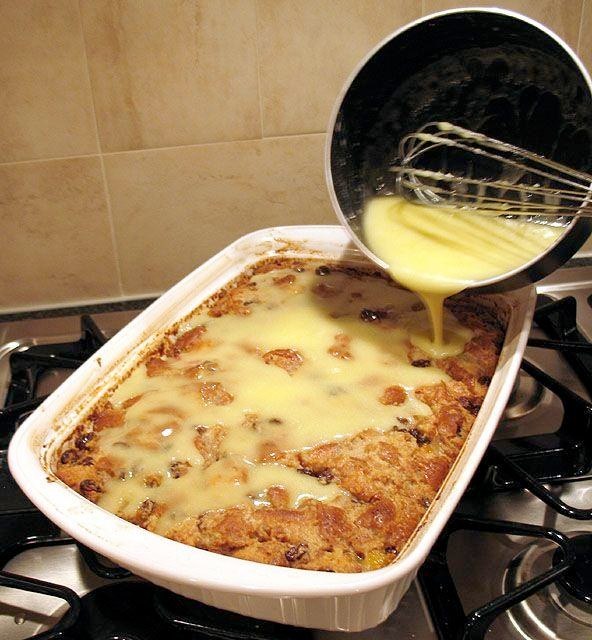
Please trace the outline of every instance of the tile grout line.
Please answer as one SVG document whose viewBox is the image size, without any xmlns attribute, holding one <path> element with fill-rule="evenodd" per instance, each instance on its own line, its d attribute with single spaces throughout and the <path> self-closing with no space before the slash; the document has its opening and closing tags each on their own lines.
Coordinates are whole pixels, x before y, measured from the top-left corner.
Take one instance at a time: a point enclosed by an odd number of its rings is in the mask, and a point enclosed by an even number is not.
<svg viewBox="0 0 592 640">
<path fill-rule="evenodd" d="M 584 17 L 586 6 L 587 0 L 582 0 L 580 17 L 578 35 L 576 48 L 576 52 L 579 57 L 580 55 L 580 51 L 583 27 Z"/>
<path fill-rule="evenodd" d="M 112 211 L 110 192 L 108 185 L 104 159 L 102 153 L 100 156 L 100 164 L 104 187 L 104 191 L 107 207 L 107 215 L 115 261 L 116 271 L 119 289 L 119 295 L 123 296 L 124 292 L 121 269 L 119 253 Z"/>
<path fill-rule="evenodd" d="M 262 140 L 264 137 L 264 126 L 263 109 L 261 85 L 261 77 L 260 62 L 261 64 L 259 41 L 259 21 L 258 0 L 253 0 L 255 13 L 255 41 L 256 51 L 257 73 L 257 88 L 259 109 L 260 121 L 260 136 Z"/>
<path fill-rule="evenodd" d="M 160 151 L 164 151 L 195 147 L 202 147 L 220 145 L 228 145 L 238 143 L 261 142 L 261 141 L 278 140 L 289 138 L 321 135 L 325 135 L 327 131 L 312 131 L 302 133 L 286 134 L 275 136 L 266 136 L 258 138 L 250 138 L 227 140 L 223 140 L 172 146 L 166 147 L 154 147 L 139 149 L 134 149 L 119 151 L 103 152 L 103 156 L 113 156 L 127 154 Z"/>
<path fill-rule="evenodd" d="M 99 157 L 101 155 L 98 151 L 97 153 L 87 154 L 83 154 L 68 156 L 61 156 L 42 158 L 35 158 L 24 160 L 19 160 L 3 162 L 0 162 L 0 167 L 27 164 L 41 163 L 44 162 L 60 161 L 76 159 L 91 158 Z"/>
<path fill-rule="evenodd" d="M 118 151 L 104 152 L 89 154 L 83 154 L 68 156 L 61 156 L 4 162 L 0 162 L 0 167 L 32 163 L 62 161 L 86 158 L 105 157 L 137 153 L 165 151 L 188 148 L 218 145 L 225 145 L 237 143 L 257 142 L 275 140 L 279 140 L 288 138 L 314 136 L 319 135 L 325 135 L 326 131 L 312 131 L 291 134 L 287 134 L 257 138 L 250 138 L 214 141 L 164 147 L 151 147 Z"/>
<path fill-rule="evenodd" d="M 82 17 L 81 0 L 78 0 L 78 9 L 79 19 L 83 48 L 83 52 L 87 75 L 87 79 L 91 96 L 91 102 L 97 147 L 99 152 L 99 157 L 105 200 L 107 207 L 107 219 L 110 232 L 112 248 L 114 254 L 116 274 L 120 298 L 124 295 L 120 260 L 113 217 L 110 193 L 108 185 L 103 153 L 99 134 L 98 121 L 95 102 L 95 95 L 91 77 L 83 21 Z"/>
</svg>

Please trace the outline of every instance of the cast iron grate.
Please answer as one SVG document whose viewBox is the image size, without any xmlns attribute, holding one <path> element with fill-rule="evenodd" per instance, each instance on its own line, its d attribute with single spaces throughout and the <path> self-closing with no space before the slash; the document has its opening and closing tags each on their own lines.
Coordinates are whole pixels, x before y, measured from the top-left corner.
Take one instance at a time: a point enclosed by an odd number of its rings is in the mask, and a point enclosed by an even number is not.
<svg viewBox="0 0 592 640">
<path fill-rule="evenodd" d="M 436 543 L 418 574 L 418 579 L 440 640 L 482 640 L 496 617 L 514 605 L 554 582 L 568 571 L 575 561 L 575 554 L 569 538 L 554 529 L 515 522 L 481 519 L 454 514 Z M 465 530 L 548 539 L 556 544 L 563 554 L 558 562 L 540 575 L 522 584 L 515 589 L 466 614 L 462 605 L 448 566 L 447 557 L 448 544 L 451 534 L 460 530 Z"/>
<path fill-rule="evenodd" d="M 419 573 L 419 580 L 439 636 L 443 640 L 481 640 L 495 618 L 510 607 L 569 572 L 576 556 L 569 538 L 555 530 L 522 523 L 478 519 L 455 514 L 451 520 Z M 91 570 L 101 577 L 114 581 L 81 597 L 66 587 L 0 571 L 0 585 L 60 598 L 69 605 L 68 611 L 54 628 L 35 636 L 36 640 L 91 640 L 98 637 L 131 640 L 214 638 L 222 640 L 307 640 L 313 636 L 310 631 L 251 619 L 196 603 L 149 584 L 138 581 L 124 569 L 107 565 L 91 550 L 78 544 L 81 555 Z M 554 434 L 496 442 L 491 446 L 477 475 L 475 485 L 482 489 L 504 490 L 526 488 L 559 512 L 576 519 L 591 519 L 592 510 L 575 509 L 557 499 L 542 483 L 573 478 L 588 473 L 592 464 L 592 405 L 525 360 L 522 368 L 559 396 L 564 408 L 564 419 Z M 448 541 L 452 533 L 461 529 L 546 538 L 558 545 L 557 562 L 540 576 L 466 615 L 449 572 L 446 559 Z M 107 338 L 88 315 L 81 318 L 82 337 L 76 342 L 32 347 L 11 355 L 12 378 L 5 408 L 0 410 L 0 455 L 24 416 L 45 399 L 35 397 L 38 381 L 45 371 L 61 367 L 74 369 L 103 345 Z M 530 339 L 530 346 L 557 349 L 562 352 L 592 395 L 592 347 L 577 329 L 575 317 L 575 299 L 567 298 L 556 302 L 540 295 L 535 320 L 549 334 L 549 340 Z M 28 548 L 76 543 L 69 538 L 63 538 L 50 522 L 34 510 L 0 500 L 0 567 Z M 134 620 L 140 620 L 140 626 L 133 627 Z M 12 526 L 2 528 L 4 522 Z"/>
<path fill-rule="evenodd" d="M 29 413 L 42 403 L 47 396 L 38 396 L 38 385 L 43 376 L 52 370 L 61 369 L 74 369 L 79 366 L 107 341 L 107 337 L 90 316 L 84 314 L 81 318 L 81 338 L 73 342 L 32 346 L 22 350 L 14 351 L 9 358 L 11 377 L 8 388 L 4 407 L 0 409 L 0 515 L 12 514 L 16 516 L 26 511 L 35 512 L 35 508 L 18 487 L 9 472 L 7 460 L 7 451 L 8 444 L 16 429 Z"/>
<path fill-rule="evenodd" d="M 512 606 L 552 583 L 557 581 L 586 603 L 592 596 L 586 589 L 590 584 L 589 565 L 581 550 L 590 548 L 590 536 L 580 536 L 586 540 L 573 541 L 554 529 L 521 523 L 478 519 L 454 514 L 417 575 L 440 640 L 482 640 L 495 619 Z M 522 369 L 559 397 L 564 409 L 562 422 L 554 433 L 496 441 L 490 445 L 471 485 L 474 491 L 526 489 L 562 516 L 577 520 L 592 520 L 592 509 L 574 508 L 555 496 L 543 483 L 557 483 L 588 474 L 592 466 L 592 404 L 581 397 L 527 360 L 523 360 Z M 519 535 L 550 539 L 558 545 L 554 564 L 546 572 L 467 614 L 464 610 L 449 570 L 446 554 L 451 534 L 462 529 L 510 535 Z M 592 346 L 576 327 L 576 300 L 570 296 L 557 301 L 539 295 L 535 315 L 536 323 L 551 339 L 529 339 L 529 346 L 556 349 L 566 358 L 588 392 L 592 394 Z"/>
<path fill-rule="evenodd" d="M 480 489 L 504 490 L 519 488 L 526 488 L 564 515 L 578 518 L 578 511 L 561 505 L 542 484 L 574 479 L 588 474 L 592 466 L 592 404 L 524 358 L 522 369 L 559 398 L 563 407 L 563 419 L 553 433 L 495 441 L 490 447 L 471 485 Z M 545 296 L 539 296 L 535 319 L 536 324 L 550 336 L 551 340 L 529 339 L 529 346 L 557 349 L 568 362 L 586 389 L 592 394 L 592 346 L 579 331 L 576 324 L 576 301 L 572 296 L 554 302 Z M 579 519 L 590 519 L 592 511 L 579 512 Z"/>
<path fill-rule="evenodd" d="M 71 539 L 56 534 L 27 535 L 19 541 L 0 548 L 0 567 L 22 552 L 32 549 L 76 544 L 87 566 L 99 576 L 113 581 L 80 596 L 66 586 L 19 575 L 0 570 L 0 586 L 13 589 L 42 594 L 63 600 L 68 606 L 68 610 L 53 628 L 32 636 L 30 640 L 169 640 L 202 640 L 206 638 L 220 640 L 312 640 L 312 631 L 279 624 L 252 619 L 186 599 L 149 583 L 141 581 L 122 568 L 108 566 L 94 552 Z"/>
<path fill-rule="evenodd" d="M 25 349 L 13 352 L 10 356 L 10 364 L 11 376 L 4 407 L 0 409 L 0 449 L 6 448 L 20 418 L 26 413 L 36 408 L 45 400 L 47 396 L 37 397 L 37 391 L 39 380 L 47 371 L 57 369 L 76 369 L 106 342 L 108 338 L 89 315 L 82 315 L 81 320 L 81 337 L 78 341 L 72 342 L 32 346 Z"/>
<path fill-rule="evenodd" d="M 419 573 L 419 580 L 440 640 L 482 640 L 488 628 L 498 615 L 520 601 L 565 575 L 573 565 L 575 556 L 571 541 L 555 529 L 520 523 L 474 518 L 454 514 Z M 313 640 L 313 631 L 248 618 L 198 603 L 137 579 L 123 569 L 106 565 L 93 551 L 55 532 L 27 535 L 0 548 L 0 567 L 4 567 L 15 556 L 29 549 L 76 544 L 89 568 L 100 576 L 114 581 L 80 596 L 64 585 L 42 581 L 0 570 L 0 586 L 57 597 L 68 603 L 68 610 L 53 628 L 31 637 L 38 640 L 158 640 L 165 638 L 172 640 L 202 640 L 206 638 L 221 640 Z M 561 554 L 556 563 L 541 575 L 500 597 L 465 615 L 448 568 L 446 554 L 450 535 L 462 529 L 548 539 L 556 544 Z"/>
</svg>

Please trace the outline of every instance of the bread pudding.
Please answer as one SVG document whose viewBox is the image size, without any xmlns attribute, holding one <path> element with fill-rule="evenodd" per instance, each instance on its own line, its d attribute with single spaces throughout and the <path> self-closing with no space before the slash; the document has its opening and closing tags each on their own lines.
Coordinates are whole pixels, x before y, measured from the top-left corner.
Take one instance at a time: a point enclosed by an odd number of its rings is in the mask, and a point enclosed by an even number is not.
<svg viewBox="0 0 592 640">
<path fill-rule="evenodd" d="M 257 263 L 209 299 L 165 335 L 164 339 L 81 421 L 60 448 L 55 463 L 57 476 L 74 490 L 101 507 L 145 529 L 183 543 L 225 555 L 282 566 L 323 571 L 358 572 L 380 568 L 396 560 L 436 496 L 472 427 L 495 369 L 504 334 L 501 324 L 468 295 L 447 301 L 446 328 L 454 348 L 435 356 L 425 345 L 430 320 L 417 296 L 396 286 L 385 274 L 350 264 L 274 258 Z"/>
</svg>

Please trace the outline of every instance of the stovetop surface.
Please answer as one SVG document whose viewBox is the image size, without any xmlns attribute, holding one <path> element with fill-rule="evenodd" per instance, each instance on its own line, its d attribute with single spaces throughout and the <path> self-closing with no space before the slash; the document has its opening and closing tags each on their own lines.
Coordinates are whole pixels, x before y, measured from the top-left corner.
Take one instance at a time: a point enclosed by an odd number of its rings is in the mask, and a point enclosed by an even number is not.
<svg viewBox="0 0 592 640">
<path fill-rule="evenodd" d="M 62 544 L 29 548 L 15 555 L 4 567 L 5 571 L 66 585 L 93 605 L 84 616 L 84 625 L 102 640 L 121 638 L 140 640 L 155 638 L 197 638 L 202 636 L 163 629 L 152 608 L 161 606 L 167 595 L 133 577 L 115 581 L 100 577 L 88 568 L 75 544 L 67 540 Z M 553 545 L 519 536 L 463 531 L 451 534 L 448 550 L 448 564 L 465 611 L 472 610 L 549 566 Z M 583 604 L 554 584 L 498 617 L 487 636 L 491 640 L 519 638 L 592 639 L 592 606 Z M 465 515 L 524 522 L 555 528 L 569 535 L 592 531 L 592 523 L 563 517 L 526 490 L 487 493 L 468 491 L 457 511 Z M 523 371 L 511 408 L 496 432 L 495 440 L 556 431 L 563 418 L 563 405 L 554 393 L 544 388 L 535 390 L 533 401 L 532 378 Z M 9 354 L 34 345 L 77 340 L 80 336 L 80 319 L 76 316 L 18 320 L 0 324 L 0 406 L 3 406 L 10 378 Z M 50 628 L 61 618 L 68 607 L 56 598 L 0 587 L 0 639 L 22 640 Z M 386 640 L 434 640 L 438 637 L 418 584 L 414 583 L 397 609 L 386 622 L 374 629 L 359 633 L 308 631 L 301 637 L 335 639 L 340 638 Z M 578 328 L 588 339 L 592 338 L 592 266 L 560 270 L 540 283 L 536 290 L 554 299 L 572 296 L 577 300 Z M 527 359 L 584 398 L 590 400 L 588 393 L 560 352 L 530 346 L 525 353 Z M 592 506 L 592 481 L 588 475 L 553 487 L 553 492 L 571 505 L 582 508 Z M 92 314 L 101 330 L 111 336 L 140 312 L 136 310 Z M 24 513 L 33 506 L 27 501 L 7 504 L 3 497 L 9 494 L 5 455 L 0 456 L 0 519 L 3 507 L 10 514 Z M 40 383 L 39 394 L 49 393 L 67 377 L 67 372 L 56 369 L 48 373 Z M 107 626 L 93 617 L 95 608 L 116 610 L 115 618 Z M 256 622 L 241 618 L 246 626 L 244 638 L 258 637 L 255 626 L 250 634 L 247 626 Z M 128 619 L 143 618 L 141 629 L 127 629 Z M 540 329 L 534 328 L 530 337 L 545 337 Z M 38 516 L 31 512 L 27 517 L 33 522 Z M 148 598 L 154 607 L 141 605 Z"/>
</svg>

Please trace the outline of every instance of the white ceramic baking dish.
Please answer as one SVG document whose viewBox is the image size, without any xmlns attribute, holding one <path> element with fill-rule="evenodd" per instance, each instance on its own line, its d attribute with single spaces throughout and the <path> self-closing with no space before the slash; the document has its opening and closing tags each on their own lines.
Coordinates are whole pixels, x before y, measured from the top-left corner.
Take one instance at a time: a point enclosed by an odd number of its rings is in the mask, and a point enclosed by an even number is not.
<svg viewBox="0 0 592 640">
<path fill-rule="evenodd" d="M 299 626 L 354 631 L 376 626 L 395 609 L 463 493 L 492 436 L 508 398 L 522 358 L 536 298 L 532 288 L 498 296 L 480 296 L 483 303 L 494 307 L 507 322 L 507 333 L 495 375 L 470 434 L 454 466 L 416 533 L 394 564 L 378 570 L 357 574 L 327 573 L 265 565 L 200 550 L 148 532 L 94 505 L 56 478 L 52 465 L 55 451 L 90 407 L 173 325 L 250 264 L 265 256 L 280 255 L 366 261 L 351 244 L 344 228 L 337 226 L 295 226 L 262 230 L 243 237 L 194 271 L 152 304 L 87 361 L 26 420 L 11 440 L 8 457 L 11 473 L 28 497 L 46 516 L 74 538 L 136 574 L 184 596 L 245 615 Z"/>
</svg>

